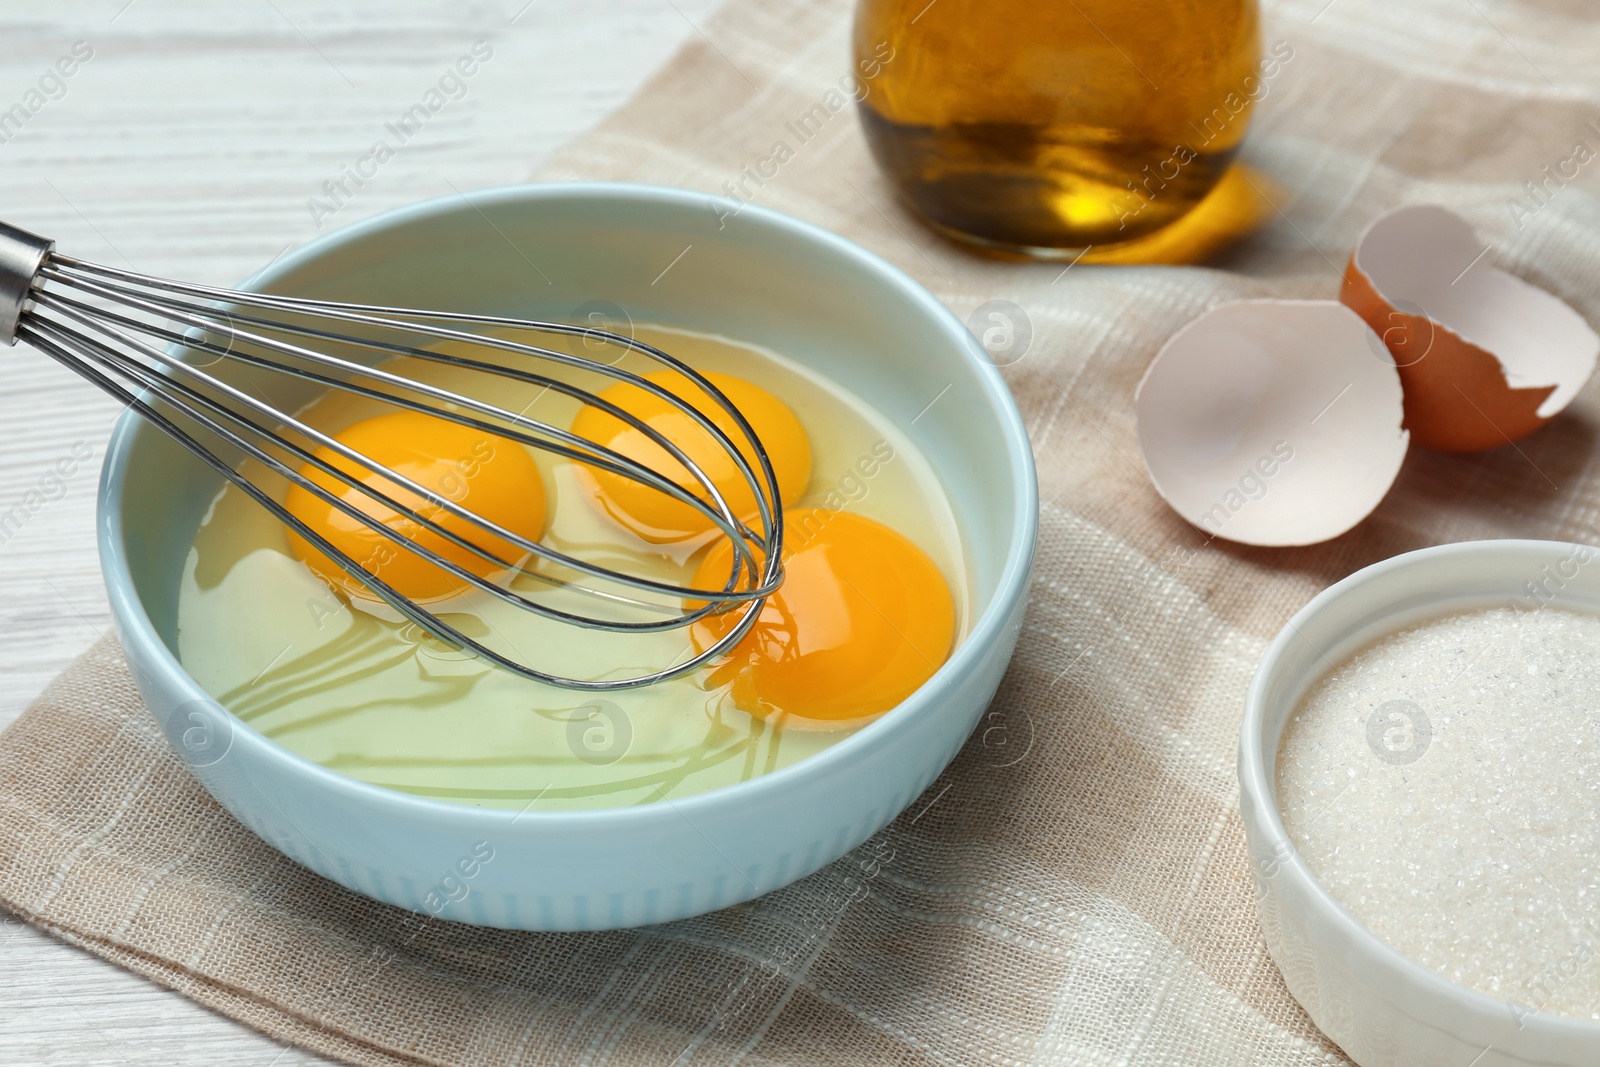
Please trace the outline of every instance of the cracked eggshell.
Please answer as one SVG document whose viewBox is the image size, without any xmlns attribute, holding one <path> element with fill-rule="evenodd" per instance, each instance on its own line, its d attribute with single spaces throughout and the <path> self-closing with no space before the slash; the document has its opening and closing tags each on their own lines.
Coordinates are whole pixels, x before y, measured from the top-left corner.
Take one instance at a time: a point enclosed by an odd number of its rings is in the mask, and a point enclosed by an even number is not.
<svg viewBox="0 0 1600 1067">
<path fill-rule="evenodd" d="M 1400 380 L 1386 350 L 1358 315 L 1338 302 L 1259 300 L 1222 304 L 1189 323 L 1169 340 L 1146 371 L 1135 396 L 1137 430 L 1148 473 L 1157 491 L 1181 516 L 1210 536 L 1260 546 L 1297 546 L 1327 541 L 1351 529 L 1377 507 L 1397 476 L 1407 448 Z"/>
<path fill-rule="evenodd" d="M 1471 452 L 1508 444 L 1542 426 L 1570 403 L 1595 370 L 1600 338 L 1580 315 L 1557 297 L 1491 265 L 1489 248 L 1465 220 L 1440 206 L 1414 205 L 1394 210 L 1371 223 L 1350 259 L 1341 299 L 1365 320 L 1392 351 L 1404 387 L 1406 424 L 1417 444 L 1442 451 Z"/>
</svg>

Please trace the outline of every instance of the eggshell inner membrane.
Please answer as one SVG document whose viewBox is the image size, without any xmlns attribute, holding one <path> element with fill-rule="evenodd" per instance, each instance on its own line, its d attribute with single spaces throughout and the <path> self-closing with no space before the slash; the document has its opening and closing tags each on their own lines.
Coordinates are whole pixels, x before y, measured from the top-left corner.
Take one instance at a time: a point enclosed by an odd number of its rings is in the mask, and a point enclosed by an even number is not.
<svg viewBox="0 0 1600 1067">
<path fill-rule="evenodd" d="M 1595 369 L 1600 339 L 1585 320 L 1559 298 L 1491 265 L 1492 252 L 1466 221 L 1440 206 L 1418 205 L 1397 209 L 1372 223 L 1353 255 L 1342 300 L 1358 311 L 1393 350 L 1406 393 L 1407 424 L 1421 446 L 1467 451 L 1502 445 L 1536 429 L 1571 403 Z"/>
<path fill-rule="evenodd" d="M 1403 461 L 1409 438 L 1402 426 L 1402 389 L 1394 363 L 1384 346 L 1355 312 L 1333 301 L 1246 301 L 1220 305 L 1190 323 L 1169 340 L 1147 371 L 1134 398 L 1138 433 L 1148 472 L 1158 492 L 1181 516 L 1210 536 L 1261 546 L 1307 545 L 1327 540 L 1346 532 L 1373 511 L 1391 486 Z"/>
</svg>

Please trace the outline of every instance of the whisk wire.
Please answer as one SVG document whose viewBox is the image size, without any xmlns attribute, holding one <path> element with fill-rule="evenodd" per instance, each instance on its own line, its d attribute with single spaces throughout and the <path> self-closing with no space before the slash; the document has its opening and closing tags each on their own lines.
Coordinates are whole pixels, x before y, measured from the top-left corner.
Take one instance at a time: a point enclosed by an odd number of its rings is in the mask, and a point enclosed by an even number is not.
<svg viewBox="0 0 1600 1067">
<path fill-rule="evenodd" d="M 146 389 L 171 403 L 173 392 L 233 422 L 243 421 L 237 413 L 193 388 L 159 374 L 90 339 L 71 337 L 53 323 L 35 323 L 24 326 L 31 341 L 41 336 L 63 348 L 74 341 L 90 346 L 82 355 L 99 366 L 111 368 L 137 380 Z M 382 532 L 392 542 L 409 549 L 468 584 L 500 600 L 551 619 L 593 629 L 600 628 L 591 618 L 537 603 L 468 570 L 385 526 Z M 197 411 L 187 416 L 288 480 L 293 481 L 355 521 L 368 521 L 364 513 L 245 438 Z M 383 493 L 372 489 L 368 495 L 387 507 L 489 561 L 505 568 L 513 565 Z M 612 622 L 603 627 L 639 632 L 655 632 L 674 629 L 720 610 L 714 602 L 700 609 L 657 622 Z M 275 434 L 263 434 L 283 449 L 335 476 L 349 477 L 311 453 Z M 585 590 L 639 607 L 664 610 L 663 606 L 592 590 Z M 639 579 L 641 585 L 653 586 L 655 591 L 676 594 L 679 587 Z M 529 572 L 557 584 L 560 579 Z M 276 514 L 275 502 L 270 507 Z"/>
<path fill-rule="evenodd" d="M 273 515 L 379 600 L 431 635 L 524 677 L 577 690 L 622 690 L 681 676 L 724 655 L 746 636 L 782 580 L 783 504 L 771 460 L 745 415 L 701 373 L 655 346 L 594 326 L 250 293 L 152 277 L 56 254 L 51 243 L 0 222 L 0 340 L 21 339 L 124 403 Z M 398 472 L 202 365 L 181 358 L 185 350 L 405 410 L 436 417 L 648 486 L 699 513 L 735 549 L 721 590 L 696 588 L 587 561 L 503 526 Z M 382 579 L 372 560 L 357 561 L 197 437 L 199 431 L 481 594 L 552 621 L 599 630 L 636 634 L 673 630 L 728 612 L 733 623 L 710 645 L 661 668 L 623 677 L 569 678 L 476 640 Z M 755 516 L 741 516 L 707 470 L 647 420 L 563 377 L 530 369 L 543 363 L 632 385 L 686 415 L 728 459 L 754 497 Z M 547 391 L 604 412 L 640 434 L 684 473 L 675 476 L 527 413 Z M 510 339 L 510 332 L 594 339 L 678 372 L 727 416 L 741 445 L 693 401 L 624 366 Z M 389 369 L 398 356 L 514 381 L 541 391 L 520 413 Z M 569 610 L 512 588 L 507 576 L 527 576 L 552 589 L 577 591 L 619 608 L 642 609 L 665 617 L 631 620 Z M 414 539 L 424 530 L 498 568 L 496 578 L 485 577 Z M 513 560 L 439 521 L 447 515 L 523 554 Z M 310 347 L 323 343 L 374 354 L 377 366 Z M 351 501 L 358 497 L 403 521 L 398 526 Z M 497 362 L 461 355 L 461 350 L 494 352 Z"/>
<path fill-rule="evenodd" d="M 729 537 L 734 537 L 725 507 L 720 515 L 675 483 L 631 459 L 545 423 L 396 374 L 239 330 L 236 321 L 254 321 L 275 329 L 285 328 L 272 321 L 220 312 L 231 344 L 226 348 L 72 301 L 83 315 L 80 320 L 105 332 L 95 315 L 194 348 L 364 395 L 506 436 L 564 457 L 606 469 L 652 486 L 701 511 Z M 411 356 L 514 379 L 552 389 L 604 410 L 635 428 L 685 466 L 720 507 L 722 502 L 713 482 L 676 445 L 627 411 L 565 382 L 521 370 L 400 345 L 368 342 L 362 345 L 392 355 Z M 533 429 L 550 437 L 594 452 L 576 451 L 546 440 L 514 434 L 501 427 L 472 422 L 448 410 L 417 406 L 392 395 L 373 391 L 341 379 L 318 376 L 295 367 L 232 350 L 232 343 L 243 340 L 285 354 L 438 398 Z M 152 313 L 162 313 L 148 301 L 93 285 L 84 285 L 84 289 Z M 194 327 L 216 330 L 216 318 L 185 313 L 175 309 L 165 309 L 178 321 Z M 675 395 L 636 375 L 630 378 L 661 399 L 676 400 Z M 696 411 L 703 427 L 715 433 L 733 456 L 738 452 L 720 429 Z M 551 354 L 549 349 L 507 343 L 525 354 Z M 455 331 L 445 331 L 453 338 L 481 343 L 490 340 Z M 66 299 L 48 294 L 49 306 L 62 306 Z M 332 340 L 340 337 L 321 331 L 301 331 Z M 754 476 L 740 456 L 740 468 L 753 480 Z M 185 365 L 171 360 L 172 369 L 181 371 Z M 765 501 L 758 495 L 758 504 L 765 514 Z"/>
<path fill-rule="evenodd" d="M 29 343 L 119 399 L 219 473 L 365 585 L 406 618 L 443 642 L 469 651 L 509 671 L 528 679 L 582 691 L 612 691 L 649 685 L 689 673 L 732 648 L 753 627 L 760 605 L 749 607 L 727 635 L 697 655 L 665 669 L 624 679 L 574 679 L 538 670 L 472 638 L 404 596 L 348 556 L 153 407 L 114 380 L 82 362 L 80 357 L 24 326 L 18 327 Z"/>
<path fill-rule="evenodd" d="M 326 434 L 261 402 L 243 391 L 171 355 L 130 338 L 118 337 L 104 324 L 89 316 L 84 306 L 47 292 L 38 297 L 39 306 L 57 310 L 96 332 L 117 340 L 176 373 L 192 377 L 265 416 L 277 416 L 283 424 L 318 444 L 380 475 L 444 510 L 545 559 L 588 574 L 645 590 L 681 597 L 709 598 L 720 603 L 737 603 L 763 596 L 761 588 L 746 592 L 732 592 L 733 580 L 720 592 L 652 581 L 594 565 L 527 539 L 463 508 L 396 472 L 392 472 Z M 731 538 L 736 536 L 724 515 L 714 514 L 680 487 L 633 463 L 617 464 L 608 458 L 617 454 L 606 448 L 595 457 L 442 409 L 410 401 L 341 380 L 240 353 L 232 353 L 229 358 L 275 370 L 470 426 L 496 436 L 504 436 L 539 447 L 545 446 L 563 456 L 628 476 L 638 469 L 644 481 L 698 507 Z M 427 521 L 359 479 L 286 442 L 283 438 L 225 408 L 218 409 L 250 430 L 276 443 L 358 492 L 451 539 L 456 537 Z M 153 327 L 152 332 L 195 349 L 221 353 L 217 346 Z M 570 584 L 555 576 L 510 564 L 523 573 L 551 583 Z M 476 545 L 458 542 L 484 559 L 505 563 Z M 487 414 L 510 417 L 510 413 L 491 405 L 477 404 Z M 411 552 L 419 548 L 396 534 L 387 534 Z M 107 311 L 101 315 L 119 322 L 134 321 Z M 662 437 L 647 425 L 638 427 L 654 440 Z M 747 548 L 738 557 L 745 562 L 754 559 Z M 739 523 L 740 537 L 754 535 Z M 67 333 L 57 340 L 72 340 L 79 336 Z M 455 395 L 429 387 L 431 392 L 443 396 Z M 621 412 L 632 424 L 639 423 L 632 415 Z M 318 490 L 294 477 L 304 488 Z M 669 440 L 666 445 L 682 456 Z M 239 334 L 251 340 L 255 335 Z M 690 462 L 691 471 L 700 470 Z"/>
<path fill-rule="evenodd" d="M 616 366 L 510 340 L 401 320 L 410 317 L 599 339 L 642 354 L 686 376 L 731 417 L 756 454 L 768 491 L 778 500 L 776 478 L 764 449 L 742 412 L 707 379 L 685 363 L 649 344 L 608 331 L 562 323 L 249 293 L 163 279 L 83 261 L 53 253 L 40 276 L 83 288 L 87 281 L 52 267 L 56 264 L 155 290 L 154 294 L 102 285 L 102 295 L 115 300 L 141 300 L 147 311 L 151 301 L 184 310 L 222 318 L 231 333 L 235 318 L 275 329 L 353 346 L 474 369 L 535 382 L 563 391 L 576 389 L 564 383 L 499 365 L 468 360 L 451 354 L 338 334 L 290 322 L 254 318 L 218 308 L 189 305 L 159 293 L 164 290 L 211 300 L 307 314 L 314 313 L 349 322 L 406 330 L 443 340 L 461 341 L 543 359 L 631 384 L 675 405 L 722 446 L 748 482 L 756 479 L 744 456 L 722 430 L 694 406 L 638 374 Z M 755 496 L 763 523 L 781 520 L 781 515 L 770 515 L 767 501 L 759 491 Z M 353 366 L 316 352 L 297 351 L 307 359 Z M 600 399 L 578 389 L 568 394 L 588 404 Z M 370 374 L 376 369 L 360 365 L 361 370 Z"/>
</svg>

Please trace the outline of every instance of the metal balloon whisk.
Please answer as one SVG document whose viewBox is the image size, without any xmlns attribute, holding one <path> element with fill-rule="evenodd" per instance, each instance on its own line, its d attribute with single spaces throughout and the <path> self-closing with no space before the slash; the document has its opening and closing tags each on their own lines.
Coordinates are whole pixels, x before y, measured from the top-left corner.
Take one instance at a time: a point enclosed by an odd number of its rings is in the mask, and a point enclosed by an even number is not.
<svg viewBox="0 0 1600 1067">
<path fill-rule="evenodd" d="M 0 340 L 24 342 L 68 367 L 130 407 L 248 495 L 382 601 L 439 639 L 530 679 L 579 690 L 624 690 L 683 675 L 729 651 L 754 625 L 764 602 L 780 585 L 783 511 L 774 470 L 753 429 L 736 407 L 703 376 L 663 351 L 620 334 L 570 324 L 278 296 L 166 280 L 78 260 L 56 252 L 52 241 L 0 222 Z M 722 588 L 692 588 L 584 560 L 509 530 L 384 466 L 268 401 L 226 370 L 230 366 L 277 374 L 401 410 L 422 413 L 642 483 L 698 510 L 734 548 L 730 571 Z M 217 452 L 249 458 L 476 590 L 527 612 L 579 627 L 619 633 L 645 633 L 684 628 L 715 614 L 737 612 L 737 622 L 712 645 L 669 666 L 624 678 L 576 679 L 517 660 L 462 633 L 340 550 Z M 636 385 L 689 417 L 730 457 L 757 502 L 757 516 L 737 516 L 704 468 L 646 422 L 553 372 L 557 367 Z M 690 486 L 593 441 L 484 399 L 505 391 L 505 379 L 546 389 L 603 410 L 645 436 L 687 471 Z M 397 531 L 302 473 L 309 466 L 397 515 L 506 571 L 595 597 L 593 614 L 556 606 L 462 567 Z M 532 342 L 558 337 L 591 339 L 625 348 L 684 376 L 729 416 L 744 440 L 739 446 L 696 406 L 635 372 Z M 446 390 L 384 367 L 392 357 L 411 357 L 482 377 L 483 389 Z M 324 448 L 423 502 L 414 507 L 365 483 L 359 474 L 318 457 Z M 482 535 L 463 536 L 434 520 L 445 511 Z M 506 560 L 482 540 L 513 544 L 526 557 Z"/>
</svg>

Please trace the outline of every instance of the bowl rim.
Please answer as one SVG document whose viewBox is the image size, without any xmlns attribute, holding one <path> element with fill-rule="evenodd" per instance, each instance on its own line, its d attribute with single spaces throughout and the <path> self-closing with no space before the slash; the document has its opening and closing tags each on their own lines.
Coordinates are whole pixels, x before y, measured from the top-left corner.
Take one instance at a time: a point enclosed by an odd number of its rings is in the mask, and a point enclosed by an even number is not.
<svg viewBox="0 0 1600 1067">
<path fill-rule="evenodd" d="M 111 432 L 97 494 L 98 541 L 104 579 L 120 638 L 138 660 L 157 674 L 149 683 L 220 711 L 230 725 L 234 746 L 244 741 L 291 772 L 339 795 L 342 800 L 390 808 L 397 814 L 435 820 L 466 821 L 505 833 L 576 826 L 586 831 L 612 825 L 646 828 L 739 804 L 762 803 L 807 779 L 859 762 L 868 750 L 891 743 L 961 675 L 978 670 L 989 650 L 1002 640 L 1007 620 L 1026 591 L 1037 540 L 1039 505 L 1034 457 L 1023 420 L 1001 374 L 959 318 L 910 275 L 867 249 L 818 225 L 758 205 L 745 204 L 739 218 L 799 245 L 809 244 L 848 261 L 907 298 L 947 334 L 978 378 L 982 399 L 1003 436 L 1014 500 L 1012 536 L 991 598 L 947 661 L 907 699 L 830 748 L 768 774 L 681 798 L 621 807 L 548 811 L 482 807 L 407 793 L 362 781 L 320 765 L 267 738 L 215 700 L 187 672 L 158 635 L 135 588 L 123 548 L 122 504 L 131 449 L 141 433 L 160 433 L 131 410 L 123 410 Z M 256 271 L 237 287 L 253 291 L 368 237 L 483 205 L 534 200 L 601 199 L 701 212 L 714 194 L 680 188 L 628 182 L 577 181 L 524 183 L 443 195 L 386 211 L 317 236 Z"/>
<path fill-rule="evenodd" d="M 1580 541 L 1510 538 L 1446 543 L 1405 552 L 1366 566 L 1324 589 L 1289 619 L 1262 656 L 1247 692 L 1239 752 L 1241 811 L 1247 832 L 1254 829 L 1279 861 L 1273 879 L 1287 876 L 1310 906 L 1306 911 L 1317 924 L 1335 929 L 1340 938 L 1384 970 L 1433 999 L 1452 1002 L 1484 1023 L 1503 1023 L 1508 1016 L 1534 1040 L 1600 1042 L 1600 1023 L 1531 1010 L 1519 1018 L 1512 1001 L 1495 997 L 1445 977 L 1399 951 L 1369 929 L 1340 903 L 1312 872 L 1284 826 L 1274 794 L 1275 764 L 1282 731 L 1272 747 L 1272 767 L 1260 740 L 1267 712 L 1266 692 L 1305 622 L 1353 591 L 1429 560 L 1454 557 L 1471 559 L 1497 554 L 1512 556 L 1583 547 L 1600 548 Z M 1440 1028 L 1438 1020 L 1423 1019 L 1389 997 L 1391 1006 L 1419 1024 Z"/>
</svg>

